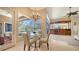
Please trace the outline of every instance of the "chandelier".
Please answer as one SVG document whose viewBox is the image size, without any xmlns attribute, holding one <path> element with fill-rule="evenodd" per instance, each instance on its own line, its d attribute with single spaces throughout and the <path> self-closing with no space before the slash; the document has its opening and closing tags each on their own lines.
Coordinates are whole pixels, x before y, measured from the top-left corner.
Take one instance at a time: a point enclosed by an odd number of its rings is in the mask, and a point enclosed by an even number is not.
<svg viewBox="0 0 79 59">
<path fill-rule="evenodd" d="M 33 9 L 32 16 L 35 21 L 38 19 L 39 15 L 37 10 L 35 9 L 34 11 Z"/>
</svg>

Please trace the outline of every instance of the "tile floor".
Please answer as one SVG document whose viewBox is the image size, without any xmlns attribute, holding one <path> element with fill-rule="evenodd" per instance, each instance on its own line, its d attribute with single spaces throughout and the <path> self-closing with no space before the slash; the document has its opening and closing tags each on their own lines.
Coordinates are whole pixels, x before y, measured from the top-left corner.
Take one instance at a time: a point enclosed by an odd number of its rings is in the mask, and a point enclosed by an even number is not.
<svg viewBox="0 0 79 59">
<path fill-rule="evenodd" d="M 79 46 L 77 46 L 71 45 L 66 42 L 58 40 L 55 40 L 50 37 L 49 40 L 49 51 L 79 51 Z M 23 51 L 23 41 L 19 42 L 18 42 L 15 47 L 10 48 L 4 51 Z M 45 43 L 41 46 L 41 48 L 38 47 L 38 42 L 37 44 L 37 48 L 35 50 L 34 45 L 31 47 L 31 51 L 48 51 L 47 47 Z M 27 49 L 26 50 L 27 52 Z"/>
</svg>

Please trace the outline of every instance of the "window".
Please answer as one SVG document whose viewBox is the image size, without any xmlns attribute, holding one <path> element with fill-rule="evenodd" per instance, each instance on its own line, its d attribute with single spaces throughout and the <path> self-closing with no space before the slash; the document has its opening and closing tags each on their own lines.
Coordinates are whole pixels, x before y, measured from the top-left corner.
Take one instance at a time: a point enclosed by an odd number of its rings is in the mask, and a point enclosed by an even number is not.
<svg viewBox="0 0 79 59">
<path fill-rule="evenodd" d="M 6 23 L 5 24 L 5 32 L 12 32 L 12 24 Z"/>
<path fill-rule="evenodd" d="M 19 27 L 19 31 L 22 32 L 34 31 L 36 29 L 41 29 L 41 21 L 39 20 L 35 21 L 32 19 L 25 19 L 21 21 L 20 20 Z"/>
</svg>

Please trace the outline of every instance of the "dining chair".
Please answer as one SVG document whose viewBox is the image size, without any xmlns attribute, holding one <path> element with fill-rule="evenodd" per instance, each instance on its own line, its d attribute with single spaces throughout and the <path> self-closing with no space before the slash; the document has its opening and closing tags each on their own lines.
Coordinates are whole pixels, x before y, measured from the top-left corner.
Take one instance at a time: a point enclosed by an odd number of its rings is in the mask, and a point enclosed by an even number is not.
<svg viewBox="0 0 79 59">
<path fill-rule="evenodd" d="M 35 49 L 36 47 L 36 43 L 38 39 L 39 38 L 37 36 L 32 37 L 34 38 L 29 38 L 31 37 L 26 33 L 27 34 L 23 34 L 24 42 L 24 52 L 26 48 L 26 45 L 28 47 L 28 51 L 30 51 L 30 47 L 33 45 L 31 44 L 35 44 Z"/>
<path fill-rule="evenodd" d="M 39 43 L 39 49 L 40 47 L 43 43 L 45 43 L 47 44 L 48 51 L 49 49 L 49 45 L 48 40 L 49 42 L 49 37 L 50 33 L 46 34 L 45 35 L 45 36 L 40 38 Z"/>
</svg>

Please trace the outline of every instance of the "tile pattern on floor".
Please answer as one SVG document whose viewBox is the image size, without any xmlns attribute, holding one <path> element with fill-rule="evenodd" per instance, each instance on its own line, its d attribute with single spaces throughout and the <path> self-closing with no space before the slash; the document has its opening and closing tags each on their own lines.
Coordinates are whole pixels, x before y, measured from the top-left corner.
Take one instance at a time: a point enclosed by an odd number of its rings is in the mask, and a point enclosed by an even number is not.
<svg viewBox="0 0 79 59">
<path fill-rule="evenodd" d="M 52 39 L 52 36 L 50 36 L 49 41 L 49 51 L 79 51 L 79 46 L 75 46 L 71 45 L 66 42 Z M 10 48 L 4 51 L 23 51 L 23 49 L 24 45 L 23 47 L 24 42 L 22 41 L 20 42 L 18 42 L 15 47 Z M 31 45 L 31 51 L 48 51 L 47 46 L 45 43 L 41 45 L 40 49 L 38 46 L 39 46 L 37 41 L 37 48 L 34 48 L 34 44 L 32 47 Z M 27 52 L 27 47 L 26 50 Z"/>
<path fill-rule="evenodd" d="M 17 45 L 13 47 L 6 50 L 7 51 L 23 51 L 24 45 L 23 47 L 24 42 L 22 41 L 20 42 L 19 42 L 16 44 Z M 48 51 L 46 44 L 42 44 L 40 48 L 39 49 L 39 45 L 37 41 L 37 47 L 35 48 L 34 44 L 30 47 L 31 51 Z M 26 46 L 26 50 L 27 52 L 27 48 Z"/>
</svg>

